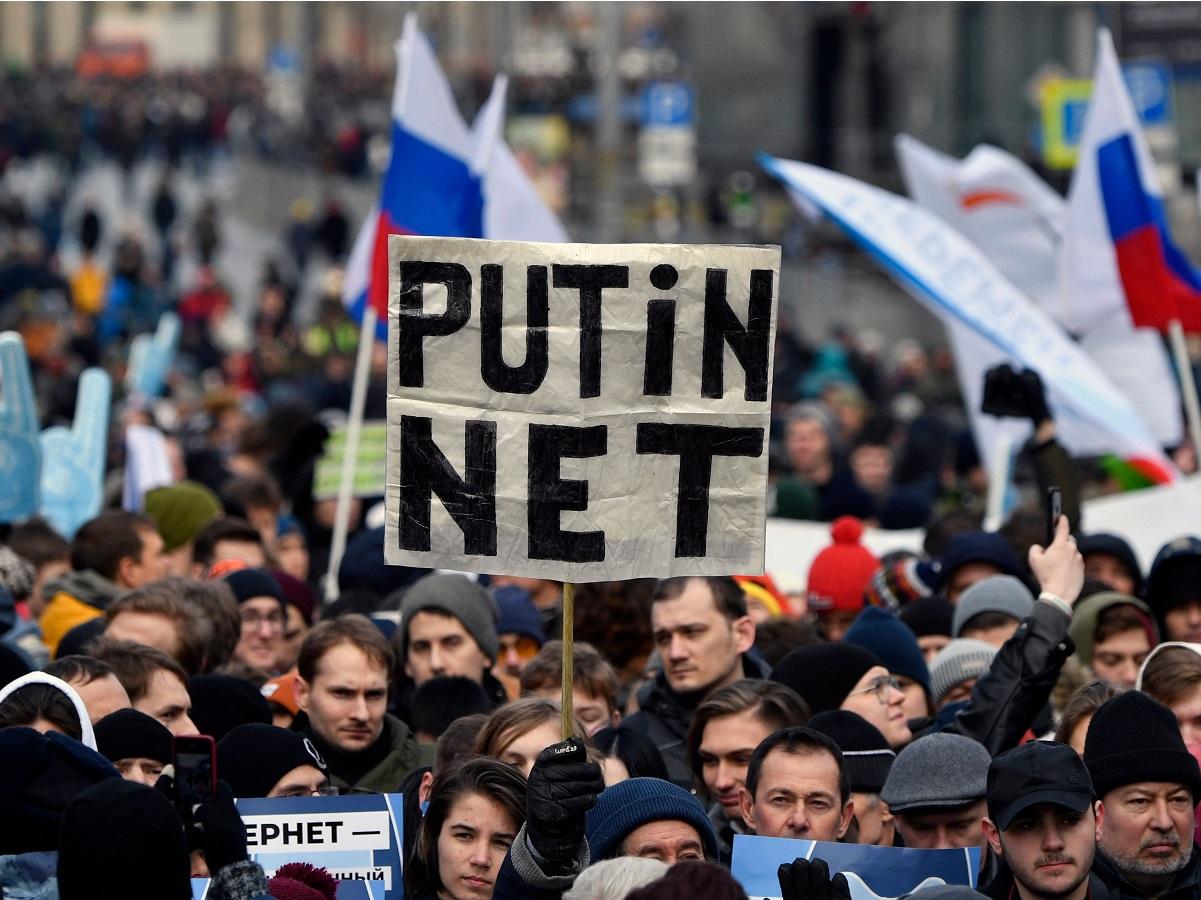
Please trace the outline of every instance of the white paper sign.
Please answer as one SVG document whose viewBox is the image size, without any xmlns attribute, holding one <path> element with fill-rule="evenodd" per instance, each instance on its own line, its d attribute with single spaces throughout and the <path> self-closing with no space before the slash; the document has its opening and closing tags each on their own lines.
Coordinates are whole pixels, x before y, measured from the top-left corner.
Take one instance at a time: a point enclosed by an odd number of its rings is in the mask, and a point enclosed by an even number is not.
<svg viewBox="0 0 1201 900">
<path fill-rule="evenodd" d="M 771 376 L 779 274 L 778 247 L 544 244 L 393 235 L 389 248 L 389 353 L 386 559 L 389 563 L 587 581 L 680 575 L 762 572 Z"/>
</svg>

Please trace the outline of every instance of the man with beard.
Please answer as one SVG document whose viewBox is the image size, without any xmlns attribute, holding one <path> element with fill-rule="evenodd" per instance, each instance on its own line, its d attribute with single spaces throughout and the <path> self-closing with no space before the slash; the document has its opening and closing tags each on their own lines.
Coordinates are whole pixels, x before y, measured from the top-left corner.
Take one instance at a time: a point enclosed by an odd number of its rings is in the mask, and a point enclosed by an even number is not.
<svg viewBox="0 0 1201 900">
<path fill-rule="evenodd" d="M 1172 711 L 1137 691 L 1127 691 L 1102 705 L 1092 719 L 1082 757 L 1105 809 L 1099 823 L 1098 848 L 1092 871 L 1113 891 L 1132 900 L 1195 900 L 1201 893 L 1201 865 L 1193 848 L 1194 808 L 1201 793 L 1201 768 L 1186 748 Z"/>
<path fill-rule="evenodd" d="M 731 577 L 684 577 L 662 580 L 656 589 L 651 608 L 653 638 L 663 669 L 637 695 L 639 711 L 628 720 L 628 725 L 650 737 L 663 757 L 671 781 L 687 790 L 694 784 L 687 760 L 687 732 L 696 708 L 711 693 L 746 677 L 767 677 L 767 665 L 751 652 L 756 632 L 742 590 Z"/>
<path fill-rule="evenodd" d="M 1015 891 L 1019 900 L 1099 900 L 1110 892 L 1090 870 L 1096 851 L 1097 834 L 1104 815 L 1103 807 L 1095 801 L 1092 782 L 1082 761 L 1069 745 L 1034 741 L 995 757 L 988 770 L 987 815 L 982 824 L 990 847 L 1000 862 L 996 875 L 984 891 L 995 900 L 1012 900 Z"/>
</svg>

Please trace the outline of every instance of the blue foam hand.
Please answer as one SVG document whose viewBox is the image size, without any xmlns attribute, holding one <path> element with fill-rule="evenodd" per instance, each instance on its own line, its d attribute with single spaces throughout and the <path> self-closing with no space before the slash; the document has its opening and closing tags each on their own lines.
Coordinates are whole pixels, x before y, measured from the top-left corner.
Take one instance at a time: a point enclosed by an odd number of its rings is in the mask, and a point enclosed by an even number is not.
<svg viewBox="0 0 1201 900">
<path fill-rule="evenodd" d="M 10 331 L 0 334 L 0 478 L 0 522 L 11 522 L 35 515 L 38 510 L 38 491 L 41 467 L 40 426 L 28 360 L 22 337 Z"/>
<path fill-rule="evenodd" d="M 175 313 L 167 312 L 161 315 L 153 337 L 148 334 L 139 335 L 131 342 L 129 362 L 126 380 L 126 386 L 129 391 L 147 398 L 160 396 L 165 387 L 168 373 L 173 365 L 181 334 L 181 321 Z"/>
<path fill-rule="evenodd" d="M 112 392 L 111 377 L 100 368 L 89 368 L 80 377 L 74 422 L 70 429 L 60 426 L 45 429 L 40 438 L 43 462 L 41 477 L 41 512 L 61 534 L 70 538 L 82 523 L 96 515 L 101 508 Z"/>
</svg>

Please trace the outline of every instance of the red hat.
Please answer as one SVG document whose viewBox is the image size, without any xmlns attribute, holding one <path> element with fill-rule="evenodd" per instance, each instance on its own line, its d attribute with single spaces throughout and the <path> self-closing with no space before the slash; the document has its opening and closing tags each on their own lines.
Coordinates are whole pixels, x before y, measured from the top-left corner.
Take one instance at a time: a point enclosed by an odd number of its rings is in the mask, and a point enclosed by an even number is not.
<svg viewBox="0 0 1201 900">
<path fill-rule="evenodd" d="M 817 554 L 809 570 L 807 590 L 809 607 L 817 612 L 838 611 L 860 611 L 865 605 L 864 595 L 872 577 L 881 564 L 871 552 L 860 544 L 864 526 L 858 518 L 844 516 L 835 520 L 830 527 L 834 543 Z"/>
</svg>

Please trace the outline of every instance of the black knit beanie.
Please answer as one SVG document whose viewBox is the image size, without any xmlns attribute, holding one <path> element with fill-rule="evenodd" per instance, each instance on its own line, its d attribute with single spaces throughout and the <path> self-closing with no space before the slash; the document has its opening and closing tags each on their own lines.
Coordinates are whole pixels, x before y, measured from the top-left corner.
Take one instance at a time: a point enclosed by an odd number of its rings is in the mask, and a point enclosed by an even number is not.
<svg viewBox="0 0 1201 900">
<path fill-rule="evenodd" d="M 100 720 L 94 726 L 98 750 L 105 758 L 114 763 L 122 759 L 143 758 L 155 760 L 166 765 L 172 762 L 172 733 L 157 720 L 135 709 L 127 708 L 113 712 Z"/>
<path fill-rule="evenodd" d="M 190 900 L 192 894 L 189 876 L 189 852 L 183 824 L 168 799 L 158 791 L 131 781 L 112 779 L 81 793 L 66 809 L 59 838 L 57 875 L 60 900 Z"/>
<path fill-rule="evenodd" d="M 1130 690 L 1104 703 L 1093 716 L 1088 730 L 1083 757 L 1093 781 L 1097 796 L 1103 798 L 1112 789 L 1139 782 L 1167 782 L 1187 785 L 1195 803 L 1201 799 L 1201 768 L 1186 748 L 1174 715 L 1169 709 L 1138 690 Z"/>
<path fill-rule="evenodd" d="M 903 608 L 899 614 L 901 621 L 909 627 L 917 637 L 936 635 L 944 635 L 950 637 L 954 610 L 951 604 L 941 595 L 936 595 L 918 601 Z"/>
<path fill-rule="evenodd" d="M 839 708 L 857 682 L 870 668 L 884 665 L 875 655 L 865 648 L 843 642 L 808 645 L 796 648 L 783 657 L 771 672 L 770 679 L 792 688 L 804 699 L 814 714 Z"/>
<path fill-rule="evenodd" d="M 838 709 L 820 713 L 808 722 L 808 727 L 831 738 L 841 749 L 852 792 L 879 793 L 882 789 L 896 755 L 881 732 L 865 719 L 854 712 Z"/>
<path fill-rule="evenodd" d="M 228 783 L 236 798 L 265 798 L 282 777 L 295 768 L 307 765 L 323 771 L 327 770 L 326 764 L 310 740 L 301 734 L 271 725 L 254 723 L 237 726 L 217 743 L 217 769 L 220 779 Z"/>
<path fill-rule="evenodd" d="M 269 724 L 273 721 L 270 705 L 255 686 L 243 679 L 221 674 L 193 675 L 188 682 L 188 691 L 193 704 L 190 715 L 199 732 L 219 740 L 239 725 L 254 722 Z"/>
</svg>

